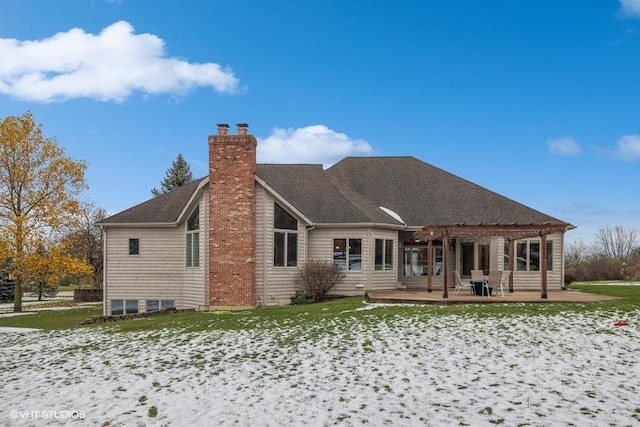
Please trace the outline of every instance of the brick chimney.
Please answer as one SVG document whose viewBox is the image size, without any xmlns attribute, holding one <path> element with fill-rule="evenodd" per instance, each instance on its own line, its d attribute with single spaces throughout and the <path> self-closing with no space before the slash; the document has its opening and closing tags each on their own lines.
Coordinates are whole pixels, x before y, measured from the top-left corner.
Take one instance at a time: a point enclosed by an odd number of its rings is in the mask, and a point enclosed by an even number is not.
<svg viewBox="0 0 640 427">
<path fill-rule="evenodd" d="M 237 124 L 238 135 L 228 135 L 228 124 L 217 124 L 219 134 L 208 136 L 209 152 L 209 307 L 251 307 L 256 306 L 255 279 L 256 225 L 256 200 L 254 176 L 256 168 L 256 148 L 257 142 L 254 136 L 247 133 L 248 124 Z"/>
</svg>

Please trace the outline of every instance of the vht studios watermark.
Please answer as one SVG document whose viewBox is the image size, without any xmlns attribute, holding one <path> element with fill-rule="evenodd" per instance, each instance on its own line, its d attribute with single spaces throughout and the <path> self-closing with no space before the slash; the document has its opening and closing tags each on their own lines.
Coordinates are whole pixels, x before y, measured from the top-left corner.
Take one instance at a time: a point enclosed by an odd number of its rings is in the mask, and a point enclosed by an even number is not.
<svg viewBox="0 0 640 427">
<path fill-rule="evenodd" d="M 84 411 L 70 410 L 10 410 L 10 418 L 15 420 L 16 419 L 51 419 L 62 420 L 85 419 L 86 415 Z"/>
</svg>

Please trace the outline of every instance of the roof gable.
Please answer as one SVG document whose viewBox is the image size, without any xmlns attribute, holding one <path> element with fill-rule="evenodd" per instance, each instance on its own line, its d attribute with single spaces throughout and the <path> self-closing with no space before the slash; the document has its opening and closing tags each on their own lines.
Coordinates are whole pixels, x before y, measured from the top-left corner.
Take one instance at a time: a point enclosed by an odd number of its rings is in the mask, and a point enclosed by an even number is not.
<svg viewBox="0 0 640 427">
<path fill-rule="evenodd" d="M 104 226 L 130 224 L 164 224 L 168 225 L 177 223 L 181 214 L 195 192 L 203 181 L 209 179 L 205 177 L 190 182 L 169 192 L 149 200 L 111 216 L 98 223 Z"/>
<path fill-rule="evenodd" d="M 321 165 L 283 164 L 259 164 L 255 174 L 292 205 L 315 223 L 378 223 L 396 225 L 402 224 L 365 198 L 324 170 Z"/>
</svg>

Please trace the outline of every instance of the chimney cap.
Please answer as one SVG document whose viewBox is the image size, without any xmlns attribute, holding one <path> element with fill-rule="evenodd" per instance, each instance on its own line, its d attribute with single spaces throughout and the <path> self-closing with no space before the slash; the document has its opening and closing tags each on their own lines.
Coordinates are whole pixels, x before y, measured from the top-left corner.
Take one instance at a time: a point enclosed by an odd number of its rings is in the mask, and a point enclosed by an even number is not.
<svg viewBox="0 0 640 427">
<path fill-rule="evenodd" d="M 229 128 L 229 125 L 225 123 L 220 123 L 222 124 L 217 124 L 217 127 L 220 128 Z"/>
<path fill-rule="evenodd" d="M 235 125 L 239 128 L 247 128 L 250 126 L 246 123 L 238 123 Z"/>
</svg>

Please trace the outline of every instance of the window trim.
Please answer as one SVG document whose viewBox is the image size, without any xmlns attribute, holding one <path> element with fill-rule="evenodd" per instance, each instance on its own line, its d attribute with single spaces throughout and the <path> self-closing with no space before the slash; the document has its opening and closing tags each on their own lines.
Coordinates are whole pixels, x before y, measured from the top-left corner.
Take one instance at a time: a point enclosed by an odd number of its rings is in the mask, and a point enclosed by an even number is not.
<svg viewBox="0 0 640 427">
<path fill-rule="evenodd" d="M 175 299 L 147 299 L 146 302 L 145 308 L 145 312 L 153 312 L 168 309 L 175 308 Z M 149 302 L 157 303 L 157 307 L 159 307 L 153 310 L 149 310 Z"/>
<path fill-rule="evenodd" d="M 553 240 L 546 240 L 547 248 L 545 260 L 541 259 L 542 249 L 542 243 L 541 239 L 522 239 L 515 241 L 515 255 L 516 259 L 514 265 L 514 270 L 517 272 L 525 272 L 538 273 L 542 271 L 542 263 L 546 262 L 547 271 L 553 271 Z M 531 255 L 531 245 L 533 244 L 538 246 L 538 256 L 537 269 L 531 269 L 532 262 Z M 519 260 L 518 249 L 520 246 L 525 248 L 524 256 L 525 268 L 519 268 L 518 264 Z M 505 249 L 504 260 L 507 261 L 509 256 L 507 246 L 505 242 Z M 505 270 L 509 269 L 505 264 Z"/>
<path fill-rule="evenodd" d="M 185 224 L 185 268 L 200 268 L 200 224 L 199 207 L 196 207 L 189 216 Z"/>
<path fill-rule="evenodd" d="M 394 255 L 395 249 L 395 239 L 378 238 L 374 238 L 374 252 L 373 272 L 384 272 L 395 271 Z M 378 245 L 381 241 L 381 254 L 378 253 Z M 381 264 L 378 263 L 378 255 L 381 255 Z M 389 255 L 391 259 L 390 262 L 387 262 L 387 256 Z M 380 266 L 381 268 L 377 268 Z"/>
<path fill-rule="evenodd" d="M 276 202 L 274 202 L 273 235 L 273 248 L 273 268 L 297 268 L 299 263 L 299 234 L 298 230 L 299 224 L 299 220 L 293 215 Z M 279 210 L 288 215 L 291 219 L 295 221 L 295 229 L 293 223 L 291 224 L 291 228 L 278 228 L 277 225 L 284 225 L 282 224 L 276 224 L 278 217 L 278 210 Z M 279 236 L 282 240 L 282 246 L 281 251 L 276 251 L 276 242 Z M 282 264 L 279 263 L 275 255 L 280 255 L 282 258 Z M 292 255 L 291 251 L 292 245 L 290 243 L 294 243 L 295 251 Z M 291 241 L 294 238 L 295 243 Z"/>
<path fill-rule="evenodd" d="M 135 299 L 113 299 L 109 301 L 111 306 L 110 308 L 111 316 L 123 315 L 130 314 L 136 314 L 140 312 L 140 307 L 139 300 Z M 121 306 L 122 313 L 114 314 L 114 303 L 119 302 Z M 135 311 L 131 310 L 131 311 L 127 310 L 127 303 L 132 303 L 130 302 L 135 302 L 136 307 Z"/>
<path fill-rule="evenodd" d="M 428 246 L 422 244 L 420 245 L 404 245 L 402 253 L 403 257 L 402 262 L 402 273 L 403 277 L 426 277 L 428 274 L 428 258 Z M 438 277 L 444 274 L 443 256 L 444 249 L 442 244 L 434 245 L 432 247 L 432 258 L 433 266 L 432 277 Z M 413 262 L 408 263 L 411 267 L 409 272 L 420 271 L 424 271 L 424 274 L 407 274 L 407 263 L 406 261 L 407 253 L 413 253 L 413 252 L 417 253 L 416 258 L 417 263 L 414 266 Z M 424 264 L 420 264 L 420 253 L 424 253 Z M 414 260 L 412 256 L 410 260 Z"/>
<path fill-rule="evenodd" d="M 333 245 L 332 247 L 333 257 L 332 261 L 334 266 L 335 266 L 342 271 L 347 272 L 362 272 L 363 270 L 362 260 L 363 244 L 364 239 L 361 237 L 343 237 L 339 238 L 333 238 Z M 342 261 L 340 258 L 336 258 L 336 250 L 341 249 L 337 242 L 338 241 L 344 241 L 344 250 L 341 255 L 344 256 L 344 262 L 336 263 L 337 260 Z M 351 245 L 350 241 L 359 241 L 359 246 L 360 250 L 359 253 L 352 252 L 352 248 L 356 248 L 357 244 Z M 358 255 L 360 260 L 360 268 L 352 268 L 352 265 L 356 265 L 355 263 Z M 344 265 L 344 268 L 340 268 L 340 265 Z"/>
</svg>

